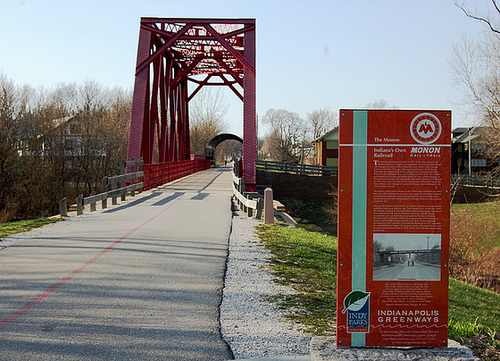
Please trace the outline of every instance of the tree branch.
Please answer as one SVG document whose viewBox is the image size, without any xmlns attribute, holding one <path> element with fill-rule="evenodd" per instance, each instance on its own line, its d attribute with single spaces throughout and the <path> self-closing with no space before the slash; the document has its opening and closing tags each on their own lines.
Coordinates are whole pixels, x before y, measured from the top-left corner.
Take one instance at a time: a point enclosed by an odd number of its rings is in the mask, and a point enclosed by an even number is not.
<svg viewBox="0 0 500 361">
<path fill-rule="evenodd" d="M 455 3 L 457 7 L 458 7 L 463 11 L 466 16 L 478 21 L 482 22 L 486 24 L 487 24 L 491 31 L 495 33 L 500 35 L 500 30 L 497 30 L 492 24 L 490 20 L 474 15 L 470 13 L 462 6 Z M 500 13 L 500 10 L 498 5 L 497 5 L 495 0 L 492 0 L 492 2 L 497 11 Z"/>
<path fill-rule="evenodd" d="M 497 11 L 499 14 L 500 12 L 500 7 L 497 5 L 496 0 L 492 0 L 493 5 Z"/>
</svg>

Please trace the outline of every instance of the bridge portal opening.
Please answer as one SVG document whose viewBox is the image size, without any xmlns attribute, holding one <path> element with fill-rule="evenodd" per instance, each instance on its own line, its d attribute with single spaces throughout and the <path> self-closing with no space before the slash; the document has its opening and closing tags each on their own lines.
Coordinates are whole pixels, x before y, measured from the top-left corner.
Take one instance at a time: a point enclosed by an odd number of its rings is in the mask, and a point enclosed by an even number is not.
<svg viewBox="0 0 500 361">
<path fill-rule="evenodd" d="M 216 136 L 208 143 L 205 149 L 205 156 L 211 160 L 212 164 L 220 163 L 224 161 L 224 159 L 216 159 L 216 148 L 222 143 L 226 141 L 233 141 L 225 143 L 229 148 L 223 153 L 233 159 L 237 157 L 241 157 L 243 140 L 240 137 L 233 134 L 224 133 Z M 241 144 L 240 146 L 235 145 L 234 143 Z"/>
</svg>

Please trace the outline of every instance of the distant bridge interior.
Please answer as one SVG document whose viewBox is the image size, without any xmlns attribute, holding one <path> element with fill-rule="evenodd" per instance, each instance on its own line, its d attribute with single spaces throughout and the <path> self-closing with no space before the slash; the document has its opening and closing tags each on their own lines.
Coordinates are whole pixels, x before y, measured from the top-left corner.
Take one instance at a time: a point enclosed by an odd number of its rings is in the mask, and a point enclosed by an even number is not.
<svg viewBox="0 0 500 361">
<path fill-rule="evenodd" d="M 247 191 L 254 191 L 256 187 L 256 114 L 255 19 L 190 19 L 142 18 L 140 27 L 128 151 L 127 160 L 143 158 L 145 166 L 144 178 L 150 176 L 149 172 L 156 172 L 155 177 L 162 173 L 163 165 L 167 170 L 174 162 L 195 172 L 210 167 L 210 162 L 190 154 L 189 103 L 204 86 L 225 86 L 230 88 L 243 103 L 243 139 L 227 138 L 219 138 L 206 149 L 213 147 L 216 142 L 228 139 L 240 140 L 243 144 L 243 176 Z"/>
<path fill-rule="evenodd" d="M 417 260 L 423 261 L 423 262 L 439 264 L 441 257 L 441 248 L 433 248 L 431 249 L 405 250 L 397 250 L 379 251 L 380 263 L 386 264 L 390 262 L 390 257 L 398 255 L 403 255 L 407 256 L 406 260 L 412 260 L 414 256 L 417 256 Z"/>
<path fill-rule="evenodd" d="M 216 136 L 211 140 L 208 143 L 205 149 L 205 156 L 213 162 L 214 162 L 215 150 L 220 143 L 227 140 L 233 140 L 238 142 L 243 143 L 243 140 L 239 137 L 233 134 L 229 134 L 223 133 L 225 134 L 220 134 Z"/>
</svg>

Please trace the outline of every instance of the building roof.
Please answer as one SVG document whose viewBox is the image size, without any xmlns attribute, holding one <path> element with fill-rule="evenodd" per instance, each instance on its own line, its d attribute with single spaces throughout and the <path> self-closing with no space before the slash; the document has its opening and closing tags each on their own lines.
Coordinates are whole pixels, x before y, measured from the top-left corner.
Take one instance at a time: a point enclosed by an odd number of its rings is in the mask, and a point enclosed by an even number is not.
<svg viewBox="0 0 500 361">
<path fill-rule="evenodd" d="M 56 128 L 57 128 L 64 124 L 68 122 L 77 116 L 77 114 L 74 115 L 68 116 L 67 116 L 60 118 L 52 120 L 52 122 Z"/>
<path fill-rule="evenodd" d="M 469 128 L 455 128 L 452 133 L 453 133 L 452 143 L 468 143 L 468 142 L 481 136 L 481 133 L 484 128 L 485 127 L 471 127 Z"/>
<path fill-rule="evenodd" d="M 327 132 L 327 133 L 320 137 L 312 141 L 315 142 L 320 142 L 328 138 L 331 140 L 330 136 L 334 136 L 332 138 L 334 139 L 338 139 L 338 132 L 339 128 L 338 126 L 333 129 Z M 335 135 L 337 136 L 335 138 L 334 134 Z"/>
</svg>

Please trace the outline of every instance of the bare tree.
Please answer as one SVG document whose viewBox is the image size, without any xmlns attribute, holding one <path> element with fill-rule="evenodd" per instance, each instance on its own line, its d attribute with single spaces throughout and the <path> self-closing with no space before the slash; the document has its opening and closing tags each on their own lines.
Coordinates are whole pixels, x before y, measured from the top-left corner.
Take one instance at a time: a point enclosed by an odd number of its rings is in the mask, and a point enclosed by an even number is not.
<svg viewBox="0 0 500 361">
<path fill-rule="evenodd" d="M 72 152 L 71 156 L 72 162 L 74 180 L 79 184 L 84 183 L 89 193 L 95 191 L 100 181 L 105 175 L 102 171 L 102 162 L 106 155 L 103 150 L 102 143 L 103 135 L 101 131 L 105 123 L 104 119 L 106 112 L 107 105 L 101 86 L 95 82 L 87 81 L 79 88 L 78 104 L 79 103 L 77 116 L 65 125 L 64 131 L 67 137 L 66 141 L 72 143 L 66 150 Z"/>
<path fill-rule="evenodd" d="M 54 157 L 49 156 L 49 142 L 46 137 L 52 131 L 52 118 L 55 110 L 49 102 L 48 92 L 42 88 L 35 89 L 25 84 L 20 90 L 20 97 L 22 105 L 20 119 L 22 126 L 22 131 L 19 136 L 19 141 L 23 148 L 19 150 L 19 156 L 17 160 L 17 167 L 23 171 L 18 180 L 17 185 L 12 193 L 15 198 L 18 216 L 22 218 L 29 218 L 53 215 L 56 209 L 57 202 L 63 197 L 64 176 L 57 172 L 64 163 L 64 158 L 58 158 L 56 163 Z"/>
<path fill-rule="evenodd" d="M 48 128 L 45 123 L 44 114 L 45 104 L 47 100 L 46 93 L 43 89 L 35 90 L 29 86 L 17 87 L 3 75 L 0 79 L 0 171 L 2 175 L 0 179 L 0 221 L 7 221 L 14 218 L 27 218 L 45 215 L 53 214 L 55 194 L 59 188 L 53 183 L 54 177 L 50 167 L 51 163 L 46 152 L 44 137 Z"/>
<path fill-rule="evenodd" d="M 191 153 L 196 154 L 204 155 L 206 146 L 210 140 L 220 133 L 227 131 L 228 125 L 225 120 L 228 108 L 228 103 L 223 93 L 220 88 L 215 89 L 209 87 L 205 87 L 191 100 L 189 109 L 190 113 L 190 135 Z"/>
<path fill-rule="evenodd" d="M 132 95 L 132 91 L 125 91 L 120 88 L 116 88 L 110 91 L 110 95 L 109 106 L 104 117 L 103 127 L 102 131 L 104 135 L 102 142 L 103 149 L 106 156 L 104 160 L 103 169 L 106 175 L 116 174 L 120 166 L 120 161 L 126 158 L 131 115 Z"/>
<path fill-rule="evenodd" d="M 466 7 L 464 2 L 457 4 L 467 16 L 486 24 L 491 31 L 481 34 L 476 40 L 464 37 L 461 42 L 454 45 L 453 50 L 451 64 L 452 73 L 457 84 L 464 94 L 466 103 L 472 106 L 484 127 L 482 137 L 487 145 L 487 156 L 491 159 L 500 160 L 500 35 L 495 24 L 500 20 L 500 12 L 496 0 L 490 0 L 494 10 L 486 15 L 480 15 L 477 10 L 472 11 Z"/>
<path fill-rule="evenodd" d="M 281 149 L 280 140 L 277 130 L 275 130 L 265 137 L 263 141 L 260 154 L 260 158 L 278 161 L 288 161 L 285 159 L 289 159 L 288 152 Z"/>
<path fill-rule="evenodd" d="M 300 155 L 300 149 L 299 145 L 304 141 L 304 133 L 306 129 L 303 119 L 296 113 L 281 109 L 269 109 L 262 118 L 262 123 L 270 125 L 270 133 L 266 140 L 265 149 L 271 159 L 284 162 L 298 162 Z"/>
<path fill-rule="evenodd" d="M 96 191 L 100 186 L 102 178 L 117 172 L 120 160 L 124 159 L 126 151 L 127 138 L 130 120 L 131 100 L 131 94 L 115 89 L 111 91 L 103 89 L 101 85 L 93 81 L 86 81 L 78 90 L 78 109 L 74 124 L 70 124 L 69 128 L 66 132 L 70 135 L 73 142 L 71 147 L 75 182 L 85 182 L 88 192 Z"/>
<path fill-rule="evenodd" d="M 382 109 L 391 108 L 388 101 L 384 99 L 378 99 L 380 100 L 376 100 L 367 104 L 366 107 L 372 109 Z"/>
<path fill-rule="evenodd" d="M 492 32 L 500 35 L 500 31 L 493 17 L 495 15 L 491 15 L 489 8 L 486 14 L 480 14 L 477 8 L 473 10 L 467 6 L 467 1 L 455 1 L 456 6 L 457 6 L 463 11 L 466 16 L 483 23 L 487 25 Z M 491 0 L 492 11 L 498 15 L 500 14 L 500 6 L 497 2 L 497 0 Z"/>
<path fill-rule="evenodd" d="M 16 172 L 17 148 L 19 143 L 19 135 L 21 131 L 19 116 L 19 99 L 17 90 L 13 82 L 3 75 L 0 75 L 0 176 L 0 210 L 6 212 L 11 212 L 7 209 L 9 197 L 9 194 L 16 182 L 17 177 Z M 6 214 L 1 218 L 9 217 Z"/>
<path fill-rule="evenodd" d="M 19 87 L 2 75 L 0 76 L 0 222 L 16 218 L 29 218 L 55 214 L 57 210 L 57 203 L 66 193 L 68 183 L 83 182 L 87 184 L 87 193 L 95 190 L 104 176 L 116 174 L 119 168 L 119 161 L 125 157 L 131 105 L 131 92 L 125 92 L 119 89 L 108 90 L 102 88 L 97 82 L 87 81 L 81 86 L 74 84 L 60 84 L 53 90 L 35 89 L 27 85 Z M 66 122 L 73 117 L 75 122 Z"/>
<path fill-rule="evenodd" d="M 312 135 L 313 139 L 317 139 L 338 125 L 338 117 L 336 113 L 327 108 L 321 108 L 323 109 L 315 110 L 312 112 L 307 114 L 307 120 L 312 131 Z"/>
<path fill-rule="evenodd" d="M 79 104 L 79 86 L 75 82 L 71 83 L 61 83 L 57 85 L 55 89 L 51 92 L 50 97 L 50 101 L 56 108 L 60 109 L 64 109 L 64 115 L 72 114 L 76 114 L 80 109 Z"/>
</svg>

